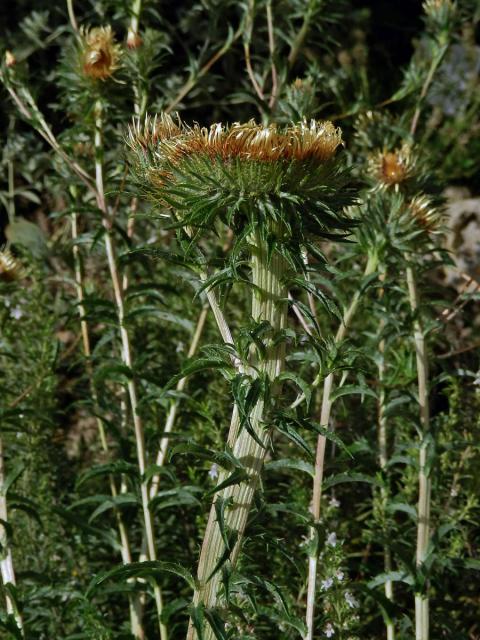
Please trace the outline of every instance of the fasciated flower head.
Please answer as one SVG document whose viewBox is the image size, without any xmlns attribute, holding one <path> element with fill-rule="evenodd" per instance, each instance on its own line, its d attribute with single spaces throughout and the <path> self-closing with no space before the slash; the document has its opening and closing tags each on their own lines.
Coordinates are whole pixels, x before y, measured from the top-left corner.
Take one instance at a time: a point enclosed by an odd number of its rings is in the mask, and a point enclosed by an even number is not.
<svg viewBox="0 0 480 640">
<path fill-rule="evenodd" d="M 333 156 L 338 146 L 342 144 L 341 131 L 330 122 L 303 122 L 281 129 L 274 125 L 258 125 L 252 120 L 245 124 L 235 123 L 229 127 L 219 123 L 212 124 L 209 128 L 198 126 L 188 127 L 179 122 L 175 123 L 169 115 L 163 114 L 159 118 L 147 119 L 143 128 L 138 123 L 130 129 L 129 144 L 134 150 L 139 146 L 157 145 L 156 152 L 159 158 L 163 156 L 166 161 L 175 162 L 181 157 L 197 154 L 202 154 L 228 162 L 237 158 L 248 161 L 276 162 L 280 160 L 292 161 L 314 160 L 321 164 Z"/>
<path fill-rule="evenodd" d="M 304 212 L 304 221 L 298 221 L 299 225 L 334 229 L 347 227 L 337 214 L 344 206 L 352 201 L 352 191 L 347 185 L 346 173 L 334 159 L 336 150 L 342 143 L 341 131 L 330 122 L 304 121 L 285 127 L 257 124 L 253 120 L 243 124 L 234 122 L 230 127 L 218 122 L 206 128 L 198 125 L 188 126 L 166 114 L 142 122 L 135 122 L 129 130 L 127 143 L 132 152 L 133 169 L 139 183 L 155 202 L 175 210 L 184 223 L 195 227 L 209 227 L 218 215 L 231 225 L 235 219 L 248 217 L 253 224 L 261 224 L 262 219 L 270 218 L 292 220 L 293 212 Z"/>
<path fill-rule="evenodd" d="M 0 250 L 0 280 L 4 282 L 13 282 L 22 278 L 25 274 L 25 270 L 21 264 L 12 254 L 9 250 L 5 249 Z"/>
<path fill-rule="evenodd" d="M 369 172 L 378 182 L 380 187 L 396 187 L 407 181 L 413 175 L 413 171 L 415 166 L 415 159 L 410 146 L 406 144 L 399 148 L 393 151 L 388 151 L 384 150 L 371 157 L 369 161 Z"/>
<path fill-rule="evenodd" d="M 118 66 L 121 51 L 119 45 L 115 43 L 114 35 L 110 26 L 87 29 L 82 29 L 81 34 L 82 43 L 81 52 L 81 69 L 83 74 L 87 77 L 94 80 L 105 80 L 112 76 Z"/>
</svg>

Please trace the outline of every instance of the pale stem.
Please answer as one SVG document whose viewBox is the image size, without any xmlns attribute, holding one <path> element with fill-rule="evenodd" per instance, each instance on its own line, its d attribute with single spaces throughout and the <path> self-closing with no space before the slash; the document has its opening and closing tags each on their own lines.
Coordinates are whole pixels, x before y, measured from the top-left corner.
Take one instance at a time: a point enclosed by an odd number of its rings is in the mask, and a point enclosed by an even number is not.
<svg viewBox="0 0 480 640">
<path fill-rule="evenodd" d="M 321 518 L 321 505 L 326 443 L 327 437 L 319 434 L 317 442 L 313 488 L 312 513 L 314 525 L 318 525 Z M 314 640 L 314 623 L 318 558 L 318 548 L 313 555 L 309 556 L 309 563 L 307 597 L 306 618 L 307 631 L 304 640 Z M 342 320 L 335 337 L 335 343 L 338 345 L 342 343 L 353 319 L 361 299 L 362 289 L 357 289 L 349 306 L 345 311 Z M 332 405 L 331 395 L 333 387 L 333 373 L 329 373 L 324 380 L 321 410 L 320 421 L 321 426 L 328 430 Z M 378 265 L 378 257 L 374 254 L 369 257 L 364 273 L 364 278 L 374 273 Z M 310 528 L 310 540 L 315 538 L 315 527 Z"/>
<path fill-rule="evenodd" d="M 175 398 L 171 404 L 167 417 L 161 439 L 159 449 L 156 460 L 156 466 L 161 467 L 164 465 L 169 442 L 168 434 L 172 432 L 180 402 L 180 398 Z M 197 350 L 205 324 L 206 319 L 208 312 L 208 307 L 203 307 L 199 316 L 187 356 L 188 359 L 193 357 Z M 160 481 L 160 474 L 157 473 L 153 478 L 150 488 L 150 499 L 152 499 L 157 495 Z M 187 379 L 184 377 L 179 380 L 176 386 L 176 392 L 180 393 L 184 390 Z"/>
<path fill-rule="evenodd" d="M 276 103 L 278 94 L 278 76 L 274 58 L 275 54 L 275 39 L 272 9 L 272 0 L 267 0 L 266 10 L 267 14 L 269 49 L 271 61 L 271 73 L 272 83 L 271 94 L 269 103 L 269 107 L 273 109 Z"/>
<path fill-rule="evenodd" d="M 102 104 L 98 100 L 95 106 L 95 169 L 98 207 L 102 212 L 102 220 L 105 232 L 104 236 L 107 259 L 113 290 L 122 348 L 121 353 L 123 363 L 132 373 L 132 360 L 129 334 L 125 322 L 125 311 L 122 286 L 116 263 L 114 246 L 111 230 L 111 222 L 106 205 L 104 193 L 103 177 Z M 143 424 L 138 409 L 137 386 L 130 372 L 127 388 L 134 427 L 138 467 L 141 480 L 140 485 L 144 524 L 149 560 L 157 561 L 153 521 L 149 506 L 148 482 L 145 478 L 146 464 Z M 167 640 L 167 628 L 161 620 L 163 608 L 163 601 L 161 589 L 156 580 L 153 584 L 161 640 Z"/>
<path fill-rule="evenodd" d="M 431 510 L 431 479 L 427 468 L 428 448 L 428 436 L 430 428 L 428 357 L 425 339 L 425 335 L 420 318 L 418 317 L 419 305 L 419 296 L 414 273 L 412 267 L 407 267 L 407 278 L 410 306 L 412 311 L 416 316 L 414 323 L 414 336 L 417 370 L 418 398 L 420 410 L 420 421 L 422 432 L 419 453 L 419 494 L 418 501 L 416 563 L 417 567 L 421 567 L 425 561 L 429 545 Z M 416 640 L 429 640 L 429 600 L 428 593 L 415 594 L 415 620 Z"/>
<path fill-rule="evenodd" d="M 381 470 L 385 473 L 388 465 L 388 447 L 387 428 L 386 405 L 385 376 L 385 341 L 381 340 L 379 344 L 379 360 L 378 365 L 379 387 L 378 410 L 378 438 L 379 462 Z M 387 543 L 384 547 L 384 569 L 387 574 L 392 571 L 392 557 L 390 548 Z M 384 585 L 385 595 L 388 600 L 393 601 L 394 597 L 392 580 L 387 579 Z M 395 640 L 395 627 L 392 621 L 388 620 L 386 624 L 387 634 L 387 640 Z M 388 498 L 388 492 L 386 488 L 382 487 L 381 491 L 382 509 L 385 514 Z"/>
<path fill-rule="evenodd" d="M 6 587 L 9 585 L 16 585 L 12 551 L 9 543 L 6 525 L 8 522 L 7 499 L 5 485 L 5 474 L 2 436 L 0 431 L 0 571 L 3 585 Z M 22 637 L 24 637 L 23 622 L 22 617 L 9 593 L 5 589 L 6 605 L 7 614 L 13 617 Z"/>
<path fill-rule="evenodd" d="M 77 215 L 75 211 L 71 215 L 71 229 L 73 244 L 73 252 L 76 291 L 77 295 L 77 302 L 85 363 L 96 420 L 97 428 L 103 454 L 109 454 L 108 443 L 103 423 L 100 417 L 98 397 L 93 378 L 93 371 L 91 361 L 91 352 L 89 328 L 86 318 L 86 311 L 84 303 L 84 286 L 80 252 L 78 244 L 78 234 Z M 136 639 L 143 640 L 145 636 L 141 621 L 141 608 L 138 596 L 134 594 L 129 597 L 130 616 L 132 632 Z M 115 508 L 115 515 L 120 538 L 122 562 L 126 565 L 132 562 L 128 533 L 119 510 Z M 111 494 L 114 499 L 118 496 L 118 490 L 113 476 L 109 475 L 108 479 Z"/>
<path fill-rule="evenodd" d="M 215 607 L 218 603 L 220 596 L 221 571 L 212 574 L 220 559 L 227 551 L 217 519 L 215 504 L 219 497 L 228 502 L 224 516 L 226 531 L 235 535 L 235 544 L 229 555 L 229 562 L 234 566 L 239 555 L 249 512 L 270 439 L 270 428 L 263 423 L 264 401 L 262 397 L 250 412 L 251 425 L 259 441 L 253 438 L 245 428 L 240 430 L 238 407 L 234 407 L 228 440 L 228 444 L 233 444 L 233 455 L 244 467 L 248 479 L 228 487 L 217 494 L 213 502 L 202 546 L 197 575 L 197 586 L 194 596 L 194 606 Z M 265 241 L 257 231 L 252 240 L 252 282 L 254 286 L 252 296 L 252 315 L 255 322 L 268 321 L 272 329 L 272 336 L 267 344 L 265 357 L 254 362 L 260 373 L 266 375 L 273 387 L 273 393 L 279 393 L 275 383 L 284 366 L 285 352 L 285 342 L 280 338 L 287 321 L 287 289 L 283 280 L 286 268 L 284 260 L 278 253 L 270 256 Z M 188 640 L 196 639 L 196 633 L 190 620 Z M 219 474 L 218 485 L 230 475 L 226 469 Z M 204 640 L 212 640 L 213 632 L 209 627 L 205 631 Z"/>
<path fill-rule="evenodd" d="M 73 0 L 67 0 L 67 8 L 70 22 L 73 30 L 76 32 L 78 31 L 78 25 L 77 23 L 73 5 Z"/>
</svg>

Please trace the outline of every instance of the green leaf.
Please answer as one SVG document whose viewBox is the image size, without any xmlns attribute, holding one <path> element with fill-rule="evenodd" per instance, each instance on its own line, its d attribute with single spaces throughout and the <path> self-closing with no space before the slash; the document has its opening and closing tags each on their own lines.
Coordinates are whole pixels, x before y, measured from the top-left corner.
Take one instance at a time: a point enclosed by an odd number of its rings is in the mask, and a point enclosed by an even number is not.
<svg viewBox="0 0 480 640">
<path fill-rule="evenodd" d="M 345 396 L 353 395 L 355 394 L 359 395 L 372 397 L 376 399 L 377 397 L 376 393 L 368 387 L 359 385 L 345 385 L 332 391 L 330 398 L 332 403 L 339 398 Z"/>
<path fill-rule="evenodd" d="M 346 472 L 348 473 L 343 473 L 334 475 L 326 479 L 323 484 L 325 490 L 333 486 L 340 484 L 348 483 L 361 482 L 375 485 L 381 487 L 382 485 L 376 478 L 360 473 L 350 473 Z"/>
<path fill-rule="evenodd" d="M 302 471 L 308 474 L 312 477 L 314 476 L 314 469 L 313 465 L 303 460 L 299 459 L 284 458 L 278 460 L 267 462 L 265 465 L 265 469 L 270 471 L 271 470 L 275 471 L 284 469 Z"/>
<path fill-rule="evenodd" d="M 192 590 L 195 589 L 195 580 L 191 573 L 182 566 L 177 563 L 164 562 L 160 561 L 147 561 L 127 564 L 102 573 L 95 577 L 90 584 L 87 590 L 86 597 L 91 598 L 94 594 L 100 585 L 107 581 L 113 580 L 118 581 L 125 581 L 131 578 L 142 578 L 146 579 L 151 578 L 156 579 L 164 573 L 171 573 L 178 576 L 184 580 Z"/>
</svg>

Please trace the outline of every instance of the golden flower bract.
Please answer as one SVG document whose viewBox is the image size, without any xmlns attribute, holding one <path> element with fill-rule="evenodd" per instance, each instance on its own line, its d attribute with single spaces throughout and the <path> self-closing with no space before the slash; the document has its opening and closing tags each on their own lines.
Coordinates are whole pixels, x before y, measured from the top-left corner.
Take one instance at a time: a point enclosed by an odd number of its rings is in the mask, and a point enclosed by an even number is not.
<svg viewBox="0 0 480 640">
<path fill-rule="evenodd" d="M 105 80 L 111 76 L 118 67 L 118 63 L 120 58 L 120 49 L 119 45 L 115 43 L 114 35 L 110 26 L 81 30 L 82 43 L 81 58 L 81 68 L 84 75 L 95 80 Z"/>
<path fill-rule="evenodd" d="M 157 148 L 155 152 L 171 162 L 184 155 L 202 154 L 227 161 L 234 158 L 271 162 L 282 160 L 291 161 L 312 160 L 322 164 L 333 156 L 338 146 L 342 144 L 341 130 L 329 122 L 306 121 L 280 129 L 277 125 L 259 125 L 252 120 L 244 124 L 237 123 L 227 126 L 220 123 L 213 124 L 208 128 L 197 125 L 190 127 L 177 123 L 166 113 L 153 119 L 147 118 L 143 126 L 138 123 L 134 124 L 129 133 L 129 143 L 132 148 L 144 147 Z"/>
<path fill-rule="evenodd" d="M 22 278 L 25 274 L 23 267 L 7 248 L 0 251 L 0 280 L 6 282 L 12 282 Z"/>
</svg>

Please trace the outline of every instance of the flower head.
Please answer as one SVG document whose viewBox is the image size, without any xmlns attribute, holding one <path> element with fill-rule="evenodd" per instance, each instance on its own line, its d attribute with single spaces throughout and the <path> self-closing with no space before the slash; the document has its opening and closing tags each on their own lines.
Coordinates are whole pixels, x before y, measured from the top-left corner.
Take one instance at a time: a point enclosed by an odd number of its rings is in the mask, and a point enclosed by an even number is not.
<svg viewBox="0 0 480 640">
<path fill-rule="evenodd" d="M 182 157 L 197 154 L 203 154 L 212 158 L 220 158 L 226 162 L 237 158 L 248 161 L 276 162 L 280 160 L 312 160 L 323 163 L 333 156 L 338 146 L 342 144 L 341 131 L 330 122 L 304 121 L 282 129 L 273 124 L 269 125 L 258 125 L 252 120 L 244 124 L 236 123 L 228 127 L 218 122 L 207 128 L 196 124 L 192 127 L 185 126 L 181 122 L 175 123 L 169 115 L 163 114 L 158 118 L 151 119 L 147 118 L 143 127 L 138 123 L 134 124 L 129 133 L 129 143 L 133 150 L 149 144 L 157 145 L 156 153 L 167 161 L 174 162 Z"/>
<path fill-rule="evenodd" d="M 412 175 L 415 163 L 410 145 L 405 144 L 393 151 L 388 152 L 384 150 L 371 158 L 369 164 L 370 173 L 378 180 L 381 186 L 387 187 L 399 185 L 409 179 Z"/>
<path fill-rule="evenodd" d="M 105 80 L 109 78 L 118 67 L 118 63 L 120 58 L 120 47 L 115 42 L 114 35 L 110 26 L 87 29 L 82 29 L 81 34 L 82 39 L 81 60 L 81 67 L 84 75 L 94 80 Z"/>
<path fill-rule="evenodd" d="M 410 202 L 408 207 L 410 213 L 419 224 L 427 231 L 435 231 L 441 222 L 442 218 L 442 212 L 432 201 L 428 196 L 422 194 L 414 197 Z"/>
<path fill-rule="evenodd" d="M 351 592 L 347 591 L 344 593 L 345 600 L 350 608 L 354 608 L 358 607 L 358 602 L 354 597 Z"/>
<path fill-rule="evenodd" d="M 341 132 L 331 122 L 302 121 L 284 128 L 275 124 L 259 125 L 252 120 L 246 123 L 235 123 L 229 126 L 219 123 L 206 127 L 186 125 L 166 113 L 134 123 L 128 132 L 127 143 L 132 152 L 132 168 L 139 184 L 154 202 L 174 210 L 178 225 L 191 228 L 212 229 L 217 218 L 235 230 L 247 223 L 257 227 L 275 219 L 282 238 L 294 240 L 297 247 L 309 236 L 331 235 L 332 231 L 350 229 L 351 221 L 341 215 L 345 206 L 352 202 L 353 192 L 348 183 L 347 173 L 334 158 L 336 150 L 342 143 Z"/>
<path fill-rule="evenodd" d="M 321 590 L 324 591 L 328 590 L 333 584 L 333 579 L 330 577 L 321 582 Z"/>
<path fill-rule="evenodd" d="M 327 638 L 330 638 L 334 636 L 335 635 L 335 631 L 333 626 L 331 623 L 327 623 L 327 624 L 324 630 L 324 633 Z"/>
<path fill-rule="evenodd" d="M 0 250 L 0 280 L 7 282 L 10 282 L 21 279 L 25 274 L 24 268 L 16 258 L 12 254 L 9 250 Z"/>
</svg>

